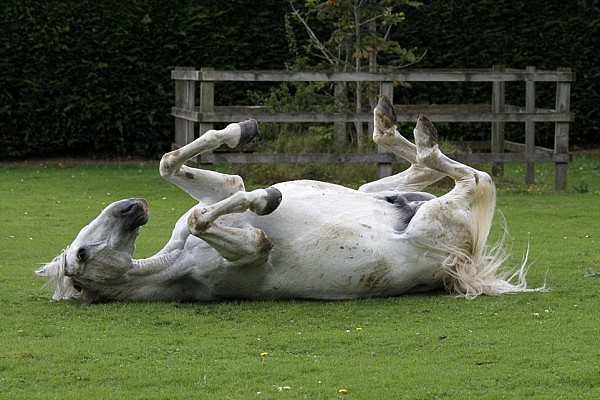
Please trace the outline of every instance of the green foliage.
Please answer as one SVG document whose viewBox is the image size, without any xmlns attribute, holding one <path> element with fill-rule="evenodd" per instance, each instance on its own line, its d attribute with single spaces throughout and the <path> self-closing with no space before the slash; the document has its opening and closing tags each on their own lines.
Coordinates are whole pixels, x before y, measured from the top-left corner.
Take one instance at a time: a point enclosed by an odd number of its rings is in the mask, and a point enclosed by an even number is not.
<svg viewBox="0 0 600 400">
<path fill-rule="evenodd" d="M 571 0 L 562 2 L 537 0 L 489 0 L 467 1 L 441 0 L 427 2 L 424 7 L 406 9 L 406 22 L 391 34 L 393 39 L 427 51 L 427 56 L 417 65 L 422 68 L 489 68 L 497 63 L 510 68 L 523 68 L 529 65 L 535 66 L 539 69 L 554 70 L 559 67 L 570 67 L 576 74 L 576 80 L 572 85 L 571 109 L 576 115 L 571 131 L 571 143 L 581 145 L 598 145 L 600 134 L 600 114 L 597 106 L 600 102 L 600 67 L 594 55 L 600 45 L 600 8 L 597 2 Z M 395 95 L 399 102 L 414 104 L 421 102 L 442 104 L 491 103 L 491 84 L 444 84 L 424 83 L 408 88 L 398 89 Z M 536 106 L 554 109 L 556 85 L 549 83 L 537 83 L 536 88 Z M 525 100 L 524 84 L 506 83 L 506 103 L 524 106 Z M 548 146 L 553 144 L 554 124 L 537 123 L 536 128 L 537 143 Z M 477 137 L 473 124 L 454 125 L 449 132 L 458 137 Z M 509 139 L 523 141 L 523 124 L 509 124 L 506 134 Z M 484 135 L 490 130 L 488 125 L 480 131 Z"/>
<path fill-rule="evenodd" d="M 589 185 L 585 182 L 583 182 L 578 185 L 574 186 L 573 187 L 574 192 L 584 194 L 589 193 Z"/>
<path fill-rule="evenodd" d="M 412 49 L 402 48 L 398 42 L 389 39 L 388 34 L 399 25 L 405 21 L 405 14 L 403 10 L 407 8 L 421 6 L 420 2 L 403 0 L 399 1 L 386 0 L 382 1 L 360 2 L 353 0 L 341 0 L 329 1 L 309 0 L 304 3 L 304 8 L 296 13 L 297 18 L 302 18 L 312 31 L 312 17 L 313 13 L 320 24 L 321 33 L 326 32 L 324 37 L 311 40 L 311 48 L 316 53 L 320 53 L 337 70 L 355 70 L 355 60 L 365 61 L 369 59 L 373 53 L 380 53 L 388 56 L 389 64 L 401 64 L 415 59 Z M 369 29 L 372 22 L 374 30 Z"/>
<path fill-rule="evenodd" d="M 276 0 L 216 1 L 175 0 L 170 2 L 147 0 L 96 2 L 88 0 L 5 0 L 0 5 L 0 136 L 0 159 L 42 157 L 66 154 L 89 157 L 116 156 L 158 157 L 169 148 L 173 138 L 173 118 L 168 114 L 173 102 L 173 82 L 169 79 L 172 66 L 212 67 L 222 69 L 281 69 L 288 65 L 308 66 L 318 64 L 314 58 L 308 62 L 306 30 L 290 14 L 289 2 Z M 537 0 L 480 0 L 472 2 L 441 0 L 427 1 L 420 7 L 412 7 L 412 2 L 392 2 L 396 8 L 384 17 L 389 19 L 389 48 L 365 35 L 358 55 L 362 57 L 371 49 L 379 49 L 380 65 L 395 65 L 400 56 L 408 60 L 427 49 L 427 54 L 417 66 L 424 68 L 488 68 L 495 63 L 517 68 L 533 65 L 541 69 L 572 68 L 578 76 L 572 87 L 571 109 L 577 114 L 571 130 L 571 144 L 597 146 L 600 135 L 600 117 L 597 106 L 600 102 L 600 67 L 596 61 L 600 35 L 600 8 L 596 2 L 572 0 L 560 3 Z M 397 86 L 395 93 L 396 102 L 409 104 L 432 103 L 490 103 L 490 84 L 423 83 Z M 223 105 L 248 104 L 247 90 L 269 92 L 269 86 L 217 83 L 215 103 Z M 489 138 L 489 124 L 449 124 L 439 132 L 446 137 L 476 139 Z M 538 83 L 536 87 L 538 106 L 548 108 L 554 107 L 555 84 Z M 509 84 L 506 95 L 508 104 L 524 104 L 524 84 Z M 537 143 L 549 146 L 553 140 L 553 124 L 537 123 Z M 317 36 L 329 38 L 336 29 L 329 20 L 311 19 Z M 522 140 L 523 124 L 506 124 L 507 139 Z M 319 2 L 319 8 L 336 7 L 346 1 Z M 391 49 L 415 49 L 411 54 L 399 54 Z M 330 96 L 315 99 L 329 104 Z M 345 36 L 337 41 L 349 45 Z M 388 2 L 368 2 L 378 6 Z"/>
<path fill-rule="evenodd" d="M 284 5 L 277 1 L 232 1 L 228 2 L 179 0 L 172 2 L 141 0 L 108 3 L 76 0 L 59 1 L 7 0 L 0 5 L 0 67 L 3 72 L 0 78 L 0 158 L 19 158 L 65 154 L 86 156 L 127 155 L 156 158 L 169 149 L 173 136 L 173 118 L 168 114 L 173 102 L 173 83 L 170 79 L 170 69 L 176 65 L 230 69 L 281 68 L 289 56 L 285 46 Z M 217 93 L 219 101 L 226 103 L 245 94 L 242 89 L 226 89 Z"/>
<path fill-rule="evenodd" d="M 484 398 L 596 398 L 600 396 L 598 356 L 598 256 L 596 240 L 600 237 L 598 208 L 600 156 L 576 156 L 569 170 L 569 179 L 589 182 L 590 192 L 585 195 L 529 192 L 522 184 L 522 165 L 508 164 L 498 195 L 498 208 L 504 213 L 513 241 L 509 266 L 517 266 L 529 244 L 532 264 L 527 280 L 533 287 L 547 282 L 551 292 L 487 297 L 468 301 L 444 294 L 409 295 L 399 297 L 338 302 L 292 301 L 281 302 L 151 303 L 116 303 L 89 305 L 70 302 L 53 302 L 33 270 L 56 255 L 109 201 L 141 195 L 149 200 L 151 217 L 138 239 L 137 257 L 148 257 L 162 248 L 176 219 L 196 202 L 157 175 L 157 165 L 41 165 L 0 167 L 0 191 L 5 195 L 0 205 L 0 281 L 3 289 L 0 299 L 0 397 L 36 399 L 59 398 L 200 398 L 205 399 L 292 398 L 431 399 Z M 498 239 L 502 230 L 499 223 L 492 228 L 492 240 Z M 541 164 L 541 173 L 552 169 Z M 540 184 L 553 179 L 543 176 Z"/>
<path fill-rule="evenodd" d="M 365 71 L 363 64 L 368 64 L 368 71 L 375 72 L 379 70 L 379 58 L 386 57 L 386 68 L 399 67 L 417 59 L 411 49 L 402 48 L 399 43 L 389 39 L 389 32 L 405 20 L 405 14 L 400 9 L 411 6 L 416 7 L 422 3 L 411 1 L 395 1 L 361 2 L 353 0 L 342 0 L 326 1 L 311 0 L 304 2 L 304 7 L 297 7 L 291 2 L 294 16 L 304 27 L 310 40 L 307 50 L 335 71 Z M 354 90 L 353 101 L 349 95 L 337 100 L 349 110 L 360 112 L 365 108 L 373 108 L 377 102 L 378 92 L 377 84 L 357 82 L 346 85 Z M 363 149 L 363 126 L 355 122 L 356 142 L 358 149 Z M 321 36 L 314 33 L 317 28 Z"/>
</svg>

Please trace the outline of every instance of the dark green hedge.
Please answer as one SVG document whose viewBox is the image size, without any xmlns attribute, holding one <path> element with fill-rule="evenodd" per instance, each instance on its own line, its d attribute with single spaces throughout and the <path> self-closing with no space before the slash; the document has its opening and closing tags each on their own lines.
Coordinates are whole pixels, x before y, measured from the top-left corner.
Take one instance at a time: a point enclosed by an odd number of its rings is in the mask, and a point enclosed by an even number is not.
<svg viewBox="0 0 600 400">
<path fill-rule="evenodd" d="M 284 17 L 289 11 L 289 2 L 277 0 L 172 0 L 91 1 L 87 0 L 3 0 L 0 7 L 0 159 L 63 155 L 102 156 L 128 155 L 156 158 L 170 147 L 173 135 L 173 119 L 168 115 L 175 96 L 169 70 L 175 65 L 232 69 L 278 69 L 293 60 L 287 44 Z M 571 143 L 589 145 L 599 144 L 600 67 L 598 61 L 600 14 L 598 2 L 581 0 L 481 0 L 475 1 L 435 0 L 418 9 L 406 8 L 407 20 L 393 36 L 405 47 L 417 46 L 429 51 L 419 66 L 425 68 L 489 67 L 495 63 L 517 68 L 533 65 L 541 69 L 554 69 L 562 66 L 571 67 L 578 75 L 572 91 L 572 109 L 576 114 Z M 409 89 L 398 89 L 397 98 L 408 102 L 465 103 L 490 102 L 490 85 L 422 84 Z M 246 88 L 229 83 L 217 92 L 219 104 L 244 101 Z M 543 107 L 553 107 L 555 86 L 538 84 L 538 102 Z M 523 89 L 507 87 L 507 101 L 523 104 Z M 552 128 L 539 127 L 540 142 L 551 141 Z M 300 42 L 304 34 L 300 28 L 297 37 Z"/>
<path fill-rule="evenodd" d="M 488 68 L 495 64 L 501 64 L 513 68 L 524 68 L 529 65 L 542 69 L 554 70 L 559 67 L 570 67 L 576 74 L 576 82 L 572 85 L 571 109 L 577 114 L 571 128 L 571 143 L 582 145 L 600 145 L 600 64 L 597 59 L 600 46 L 600 3 L 596 1 L 572 0 L 482 0 L 473 1 L 453 0 L 431 0 L 423 7 L 406 10 L 407 21 L 395 35 L 395 39 L 407 46 L 418 46 L 421 50 L 428 49 L 427 55 L 419 65 L 423 68 Z M 408 102 L 466 103 L 491 102 L 491 85 L 453 84 L 435 85 L 427 84 L 405 91 L 397 96 Z M 537 83 L 536 88 L 536 103 L 539 107 L 554 108 L 556 84 Z M 507 103 L 524 105 L 524 85 L 506 83 Z M 553 124 L 536 124 L 539 142 L 549 145 L 553 143 Z M 507 128 L 509 134 L 523 135 L 523 123 Z"/>
<path fill-rule="evenodd" d="M 155 158 L 170 148 L 173 135 L 173 121 L 169 114 L 174 98 L 174 86 L 170 78 L 170 67 L 177 65 L 231 69 L 282 68 L 289 57 L 285 36 L 284 13 L 288 9 L 276 0 L 196 1 L 129 0 L 125 1 L 53 0 L 46 1 L 4 0 L 0 8 L 0 159 L 60 155 L 133 155 Z M 234 87 L 221 97 L 240 95 Z"/>
</svg>

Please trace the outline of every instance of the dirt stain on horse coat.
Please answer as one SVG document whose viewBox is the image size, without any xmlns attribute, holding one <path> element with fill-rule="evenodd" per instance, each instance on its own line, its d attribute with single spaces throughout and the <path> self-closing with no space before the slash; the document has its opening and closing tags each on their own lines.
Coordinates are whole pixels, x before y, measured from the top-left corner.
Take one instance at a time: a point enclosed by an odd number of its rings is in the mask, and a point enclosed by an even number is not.
<svg viewBox="0 0 600 400">
<path fill-rule="evenodd" d="M 389 265 L 383 264 L 377 264 L 379 265 L 374 265 L 371 271 L 360 274 L 359 283 L 368 289 L 375 294 L 381 292 L 387 288 L 389 279 L 390 269 Z"/>
</svg>

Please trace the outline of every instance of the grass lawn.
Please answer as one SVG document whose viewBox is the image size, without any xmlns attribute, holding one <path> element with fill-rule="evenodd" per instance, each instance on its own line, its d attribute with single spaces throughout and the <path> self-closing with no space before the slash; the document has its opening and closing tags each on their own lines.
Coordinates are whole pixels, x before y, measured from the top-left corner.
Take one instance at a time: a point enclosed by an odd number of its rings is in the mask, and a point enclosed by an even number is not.
<svg viewBox="0 0 600 400">
<path fill-rule="evenodd" d="M 509 264 L 517 266 L 529 244 L 529 285 L 536 287 L 546 282 L 551 292 L 476 298 L 473 302 L 442 293 L 339 302 L 290 301 L 280 302 L 159 303 L 115 303 L 94 305 L 49 301 L 51 295 L 32 272 L 42 263 L 50 260 L 74 239 L 75 235 L 109 203 L 127 197 L 145 197 L 150 203 L 151 218 L 138 239 L 136 257 L 146 257 L 159 250 L 169 237 L 172 225 L 194 202 L 175 187 L 161 180 L 156 165 L 40 165 L 0 166 L 0 398 L 81 398 L 322 399 L 429 399 L 486 398 L 600 399 L 600 255 L 596 241 L 600 241 L 600 156 L 576 155 L 569 168 L 569 193 L 552 194 L 553 166 L 538 164 L 537 185 L 529 187 L 522 184 L 523 165 L 507 163 L 504 178 L 498 180 L 498 207 L 507 219 L 513 253 Z M 496 221 L 491 237 L 498 239 L 501 225 Z"/>
</svg>

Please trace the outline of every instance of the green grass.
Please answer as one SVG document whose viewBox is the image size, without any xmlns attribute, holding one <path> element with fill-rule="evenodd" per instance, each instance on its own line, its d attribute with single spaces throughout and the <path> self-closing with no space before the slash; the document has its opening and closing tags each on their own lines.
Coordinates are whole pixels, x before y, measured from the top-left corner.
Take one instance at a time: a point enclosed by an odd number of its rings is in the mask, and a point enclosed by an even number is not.
<svg viewBox="0 0 600 400">
<path fill-rule="evenodd" d="M 195 203 L 175 187 L 160 180 L 156 165 L 100 166 L 96 165 L 0 166 L 0 394 L 2 398 L 84 398 L 321 399 L 429 399 L 486 398 L 592 399 L 600 397 L 600 308 L 600 259 L 597 242 L 600 238 L 600 156 L 577 156 L 570 166 L 569 193 L 552 193 L 552 166 L 539 164 L 535 187 L 522 185 L 522 165 L 507 164 L 504 178 L 498 180 L 498 208 L 504 213 L 511 234 L 513 254 L 508 264 L 518 265 L 525 250 L 530 245 L 530 286 L 540 286 L 546 280 L 551 292 L 477 298 L 471 302 L 444 294 L 411 295 L 394 298 L 335 302 L 227 302 L 188 304 L 168 303 L 115 303 L 94 305 L 49 301 L 50 295 L 32 271 L 41 263 L 52 259 L 106 204 L 121 198 L 141 196 L 150 201 L 151 219 L 139 238 L 136 257 L 150 256 L 166 242 L 176 218 Z M 494 224 L 492 238 L 500 237 L 500 223 Z M 587 184 L 587 194 L 574 190 Z"/>
</svg>

